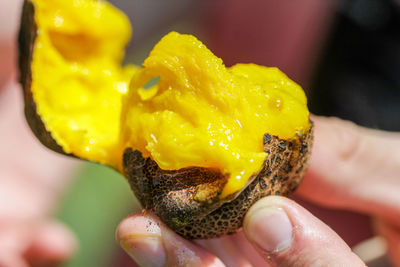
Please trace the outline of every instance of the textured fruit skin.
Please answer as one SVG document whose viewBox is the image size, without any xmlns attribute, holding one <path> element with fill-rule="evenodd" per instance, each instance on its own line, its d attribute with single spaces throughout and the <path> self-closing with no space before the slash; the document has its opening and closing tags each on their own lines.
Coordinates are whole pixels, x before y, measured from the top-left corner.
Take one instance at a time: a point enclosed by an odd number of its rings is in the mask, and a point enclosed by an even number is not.
<svg viewBox="0 0 400 267">
<path fill-rule="evenodd" d="M 304 137 L 291 141 L 282 140 L 277 137 L 266 134 L 264 138 L 264 150 L 267 155 L 261 171 L 254 175 L 245 189 L 236 196 L 231 196 L 223 201 L 219 200 L 218 195 L 228 179 L 216 170 L 195 167 L 172 171 L 161 170 L 154 161 L 149 158 L 143 158 L 141 152 L 126 148 L 123 159 L 124 171 L 132 189 L 144 208 L 154 212 L 173 230 L 184 237 L 190 239 L 200 239 L 213 238 L 234 233 L 242 226 L 243 219 L 249 208 L 258 200 L 269 195 L 281 195 L 286 196 L 295 190 L 301 181 L 307 168 L 312 146 L 313 134 L 313 125 Z"/>
</svg>

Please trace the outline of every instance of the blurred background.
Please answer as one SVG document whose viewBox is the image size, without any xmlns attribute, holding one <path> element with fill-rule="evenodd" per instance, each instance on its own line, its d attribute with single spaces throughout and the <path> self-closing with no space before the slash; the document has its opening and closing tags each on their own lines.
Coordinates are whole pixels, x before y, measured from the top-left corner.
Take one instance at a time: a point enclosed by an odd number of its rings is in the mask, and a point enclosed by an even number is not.
<svg viewBox="0 0 400 267">
<path fill-rule="evenodd" d="M 341 117 L 369 127 L 400 132 L 400 2 L 395 0 L 245 0 L 110 0 L 129 15 L 134 29 L 133 39 L 127 48 L 126 62 L 140 65 L 160 38 L 171 30 L 195 35 L 229 66 L 237 62 L 247 63 L 251 62 L 263 65 L 278 67 L 305 89 L 308 96 L 310 111 L 316 114 Z M 66 192 L 55 215 L 69 226 L 78 236 L 80 248 L 75 258 L 64 266 L 72 267 L 89 266 L 134 266 L 115 242 L 114 232 L 120 220 L 129 214 L 140 209 L 125 180 L 112 170 L 93 164 L 87 164 L 79 170 L 77 177 Z M 333 228 L 351 247 L 372 236 L 369 217 L 346 211 L 323 209 L 296 198 L 303 205 Z M 390 266 L 382 261 L 380 266 Z"/>
</svg>

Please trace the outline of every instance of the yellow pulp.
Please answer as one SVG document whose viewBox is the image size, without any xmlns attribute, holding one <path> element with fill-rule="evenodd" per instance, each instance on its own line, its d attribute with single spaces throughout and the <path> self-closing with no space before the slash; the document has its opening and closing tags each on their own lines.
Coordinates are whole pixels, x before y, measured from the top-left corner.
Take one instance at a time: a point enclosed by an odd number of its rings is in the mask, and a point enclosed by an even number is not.
<svg viewBox="0 0 400 267">
<path fill-rule="evenodd" d="M 309 128 L 306 98 L 302 89 L 276 68 L 269 68 L 252 64 L 239 64 L 227 69 L 223 64 L 222 60 L 218 58 L 193 36 L 172 32 L 164 37 L 154 48 L 144 63 L 144 68 L 138 71 L 133 78 L 123 114 L 122 125 L 126 125 L 123 133 L 124 147 L 132 147 L 144 152 L 145 156 L 151 156 L 162 169 L 174 170 L 189 166 L 213 167 L 220 168 L 223 173 L 231 175 L 222 194 L 222 198 L 243 188 L 252 174 L 260 170 L 266 155 L 263 151 L 263 137 L 266 132 L 288 140 L 303 134 Z M 143 87 L 151 78 L 160 77 L 158 85 L 145 90 Z"/>
<path fill-rule="evenodd" d="M 124 48 L 131 35 L 131 30 L 128 18 L 121 12 L 106 2 L 92 0 L 34 0 L 35 18 L 38 30 L 34 48 L 32 67 L 32 91 L 34 100 L 37 104 L 37 111 L 49 132 L 66 153 L 71 153 L 83 158 L 114 166 L 120 164 L 120 156 L 117 149 L 121 128 L 120 124 L 121 98 L 128 90 L 130 80 L 136 68 L 132 66 L 121 68 L 121 62 L 124 56 Z"/>
<path fill-rule="evenodd" d="M 127 147 L 136 149 L 156 161 L 162 169 L 171 170 L 194 166 L 218 168 L 230 178 L 221 195 L 225 197 L 242 189 L 253 174 L 260 170 L 266 155 L 263 151 L 263 134 L 268 133 L 286 139 L 293 139 L 303 135 L 309 129 L 307 102 L 303 90 L 278 69 L 248 64 L 237 64 L 229 69 L 199 41 L 194 37 L 173 32 L 165 36 L 154 48 L 140 69 L 131 66 L 120 68 L 124 46 L 130 37 L 130 26 L 125 16 L 105 2 L 86 0 L 33 0 L 37 11 L 35 19 L 40 30 L 35 46 L 33 62 L 33 79 L 32 90 L 39 114 L 54 138 L 65 151 L 83 158 L 103 163 L 121 169 L 122 153 Z M 158 83 L 150 88 L 146 85 L 154 78 L 159 78 Z M 131 86 L 126 86 L 132 77 Z"/>
</svg>

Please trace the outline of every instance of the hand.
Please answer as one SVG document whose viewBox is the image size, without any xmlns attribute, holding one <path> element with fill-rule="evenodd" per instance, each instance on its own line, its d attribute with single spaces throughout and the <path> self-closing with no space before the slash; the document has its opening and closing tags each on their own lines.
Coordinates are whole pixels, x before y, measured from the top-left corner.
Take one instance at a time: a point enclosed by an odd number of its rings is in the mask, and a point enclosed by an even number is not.
<svg viewBox="0 0 400 267">
<path fill-rule="evenodd" d="M 268 197 L 256 203 L 249 211 L 244 222 L 244 233 L 213 240 L 196 241 L 191 243 L 175 235 L 152 215 L 133 215 L 122 222 L 117 232 L 117 238 L 128 253 L 138 262 L 146 266 L 156 266 L 167 262 L 172 265 L 177 264 L 177 259 L 190 261 L 193 257 L 193 265 L 207 265 L 211 262 L 217 265 L 240 266 L 249 263 L 256 265 L 265 265 L 264 259 L 272 265 L 308 265 L 317 261 L 323 265 L 331 263 L 353 266 L 363 266 L 361 260 L 356 257 L 342 240 L 328 227 L 292 201 L 278 197 Z M 399 251 L 400 230 L 395 229 L 400 226 L 400 180 L 398 179 L 400 171 L 400 134 L 389 133 L 366 129 L 334 118 L 324 118 L 314 117 L 315 127 L 315 142 L 309 171 L 299 189 L 298 193 L 302 196 L 322 205 L 357 210 L 377 217 L 377 231 L 387 239 L 391 256 L 396 263 L 400 264 Z M 251 244 L 255 244 L 255 248 L 263 258 L 258 257 Z M 282 225 L 287 225 L 284 232 Z M 145 228 L 151 223 L 153 227 Z M 270 211 L 280 211 L 275 213 Z"/>
<path fill-rule="evenodd" d="M 23 113 L 22 89 L 15 83 L 16 57 L 16 36 L 22 4 L 23 0 L 0 1 L 0 127 L 1 131 L 0 148 L 0 267 L 52 266 L 64 261 L 72 255 L 76 246 L 74 236 L 67 228 L 49 216 L 55 207 L 60 192 L 68 181 L 69 171 L 75 163 L 47 150 L 35 140 L 25 121 Z"/>
<path fill-rule="evenodd" d="M 308 172 L 297 192 L 302 197 L 321 205 L 337 208 L 354 210 L 371 215 L 375 218 L 375 227 L 378 234 L 385 238 L 388 248 L 388 252 L 395 266 L 400 266 L 400 133 L 392 133 L 364 128 L 335 118 L 327 118 L 316 117 L 312 118 L 316 122 L 315 135 L 315 143 Z"/>
<path fill-rule="evenodd" d="M 0 126 L 1 132 L 0 145 L 1 149 L 0 156 L 0 267 L 52 266 L 64 261 L 73 255 L 76 246 L 74 237 L 68 229 L 57 221 L 50 219 L 50 215 L 55 207 L 61 191 L 69 180 L 69 171 L 76 163 L 63 156 L 58 156 L 54 153 L 47 150 L 35 140 L 24 120 L 21 90 L 14 82 L 10 84 L 0 92 Z"/>
<path fill-rule="evenodd" d="M 293 201 L 282 197 L 267 197 L 257 202 L 248 212 L 244 221 L 243 231 L 237 234 L 216 239 L 190 242 L 177 235 L 165 226 L 153 215 L 148 213 L 136 214 L 125 219 L 120 225 L 117 231 L 117 238 L 124 249 L 140 266 L 252 266 L 264 266 L 268 264 L 272 266 L 309 266 L 313 264 L 317 266 L 365 266 L 362 262 L 339 237 L 335 232 Z"/>
</svg>

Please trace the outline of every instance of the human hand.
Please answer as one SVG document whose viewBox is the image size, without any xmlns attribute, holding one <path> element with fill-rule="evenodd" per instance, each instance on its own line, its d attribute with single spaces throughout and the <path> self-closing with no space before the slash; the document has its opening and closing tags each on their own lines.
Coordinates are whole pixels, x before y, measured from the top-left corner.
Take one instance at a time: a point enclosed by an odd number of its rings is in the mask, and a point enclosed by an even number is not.
<svg viewBox="0 0 400 267">
<path fill-rule="evenodd" d="M 205 240 L 190 242 L 177 235 L 165 226 L 153 215 L 149 213 L 136 214 L 125 219 L 120 225 L 117 231 L 117 238 L 124 249 L 140 266 L 277 266 L 308 266 L 312 265 L 319 266 L 365 266 L 362 261 L 358 258 L 335 232 L 303 208 L 291 200 L 281 197 L 274 196 L 264 198 L 251 207 L 244 220 L 243 232 L 217 239 Z"/>
<path fill-rule="evenodd" d="M 69 181 L 70 171 L 76 163 L 72 161 L 47 150 L 35 140 L 24 120 L 21 90 L 16 83 L 10 82 L 3 90 L 0 95 L 0 126 L 1 132 L 0 145 L 1 149 L 0 156 L 0 267 L 55 266 L 72 256 L 76 246 L 74 236 L 66 227 L 50 217 L 56 205 L 61 191 Z"/>
<path fill-rule="evenodd" d="M 314 117 L 315 127 L 315 144 L 310 165 L 310 169 L 298 191 L 300 195 L 322 205 L 357 210 L 377 217 L 377 231 L 387 239 L 390 253 L 394 261 L 398 263 L 400 231 L 396 229 L 400 219 L 400 182 L 398 175 L 400 168 L 400 139 L 398 134 L 366 129 L 338 119 Z M 167 258 L 169 263 L 186 255 L 199 255 L 197 263 L 204 264 L 211 259 L 220 265 L 224 263 L 230 266 L 251 264 L 256 265 L 263 265 L 261 260 L 256 255 L 243 233 L 214 240 L 198 241 L 191 243 L 174 235 L 152 215 L 134 215 L 121 223 L 117 233 L 117 238 L 132 257 L 144 265 L 151 265 L 148 259 L 154 260 L 154 263 L 165 263 Z M 258 205 L 271 206 L 282 209 L 286 214 L 292 227 L 293 240 L 289 247 L 279 253 L 268 253 L 271 265 L 296 263 L 300 265 L 308 264 L 317 257 L 321 263 L 330 263 L 329 255 L 334 255 L 332 263 L 338 264 L 342 261 L 352 266 L 363 265 L 361 261 L 351 253 L 348 247 L 332 230 L 295 203 L 283 198 L 268 197 L 256 204 L 249 212 L 244 222 L 244 232 L 248 240 L 253 241 L 251 233 L 256 223 L 251 223 L 254 212 Z M 261 226 L 256 227 L 257 236 L 274 238 L 273 231 L 268 230 L 267 223 L 273 219 L 260 219 Z M 151 222 L 157 222 L 160 227 L 146 229 L 145 225 Z M 151 241 L 149 244 L 144 237 L 148 230 Z M 181 252 L 186 250 L 190 252 L 182 256 Z M 176 248 L 177 241 L 181 250 Z M 263 236 L 262 232 L 271 234 Z M 199 243 L 206 249 L 200 248 Z"/>
<path fill-rule="evenodd" d="M 315 125 L 315 144 L 312 154 L 309 171 L 296 193 L 304 198 L 324 206 L 358 211 L 373 216 L 376 232 L 386 239 L 388 253 L 395 266 L 400 266 L 400 133 L 392 133 L 359 127 L 352 123 L 333 118 L 314 117 Z"/>
<path fill-rule="evenodd" d="M 61 191 L 65 186 L 70 176 L 69 171 L 75 163 L 47 150 L 35 140 L 27 126 L 23 114 L 22 91 L 15 81 L 16 44 L 16 38 L 22 4 L 22 0 L 0 1 L 0 127 L 1 131 L 0 148 L 0 267 L 54 266 L 66 260 L 73 254 L 76 244 L 72 233 L 64 226 L 50 217 Z"/>
</svg>

